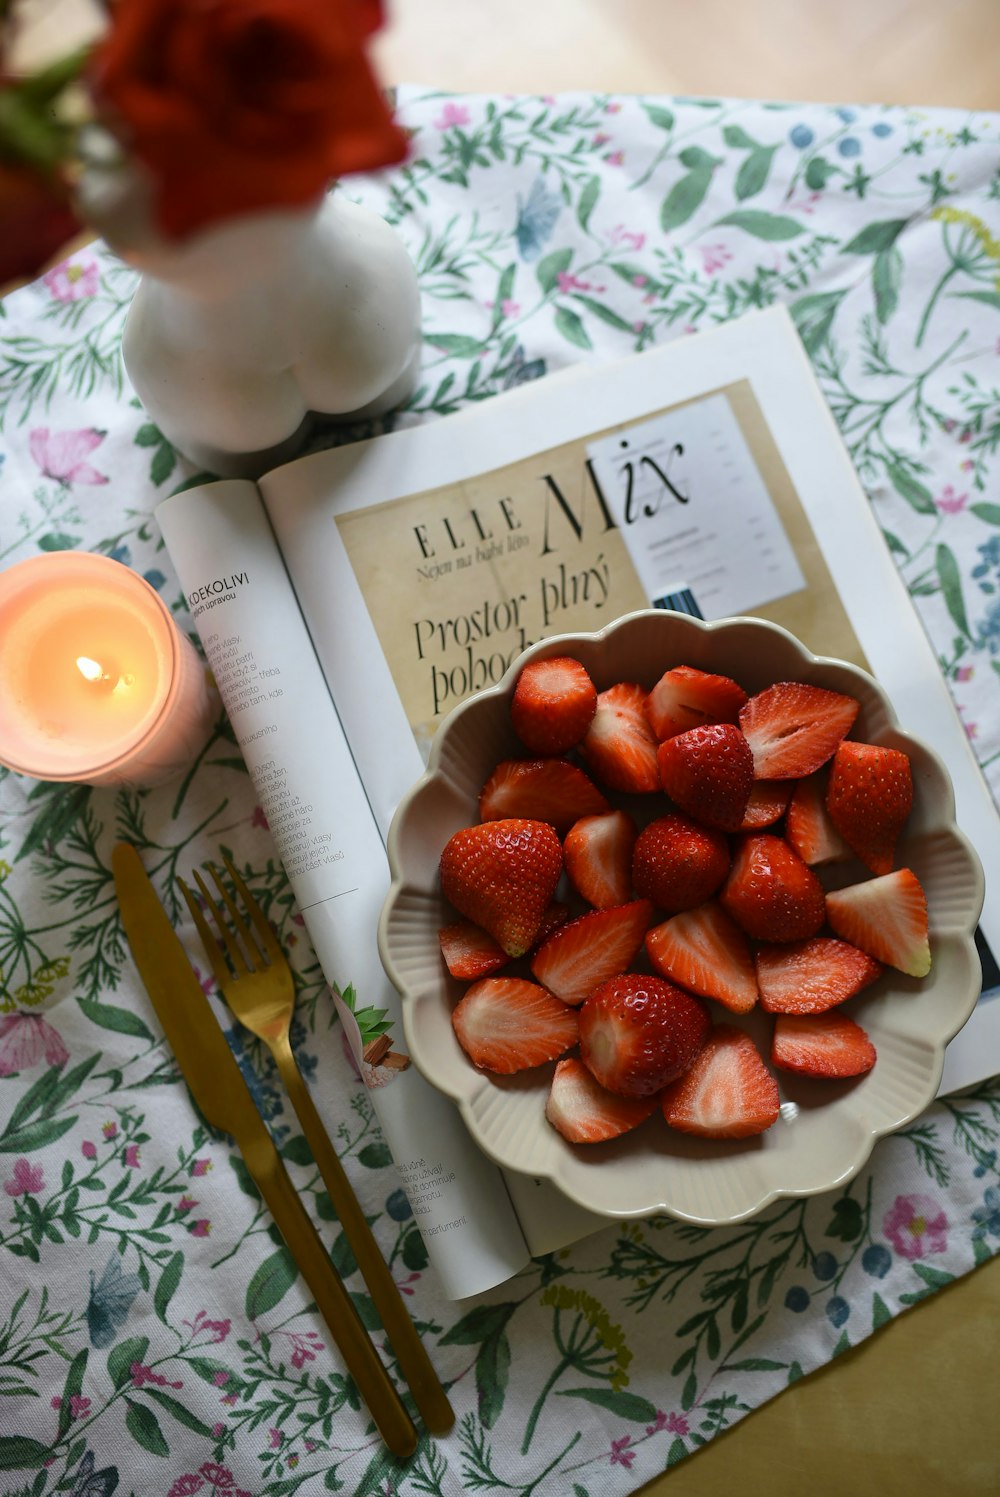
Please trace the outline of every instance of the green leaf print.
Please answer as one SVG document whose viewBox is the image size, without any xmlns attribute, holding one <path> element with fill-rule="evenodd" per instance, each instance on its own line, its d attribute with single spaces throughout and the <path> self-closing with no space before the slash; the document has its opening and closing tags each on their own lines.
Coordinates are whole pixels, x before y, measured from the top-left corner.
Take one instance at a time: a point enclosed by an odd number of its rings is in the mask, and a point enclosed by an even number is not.
<svg viewBox="0 0 1000 1497">
<path fill-rule="evenodd" d="M 503 1410 L 509 1379 L 511 1356 L 509 1341 L 505 1333 L 500 1331 L 483 1343 L 476 1361 L 475 1372 L 479 1415 L 484 1428 L 490 1429 L 494 1427 Z"/>
<path fill-rule="evenodd" d="M 675 116 L 669 109 L 643 102 L 642 106 L 650 123 L 655 127 L 669 132 L 674 128 Z"/>
<path fill-rule="evenodd" d="M 700 155 L 706 158 L 704 162 L 696 166 L 674 184 L 663 203 L 660 214 L 660 226 L 666 232 L 676 229 L 688 221 L 703 201 L 710 187 L 715 167 L 720 163 L 702 151 Z M 681 154 L 681 162 L 688 153 Z"/>
<path fill-rule="evenodd" d="M 58 551 L 76 548 L 80 543 L 80 538 L 64 532 L 46 533 L 39 538 L 37 543 L 39 548 L 44 551 Z"/>
<path fill-rule="evenodd" d="M 898 464 L 887 462 L 885 466 L 887 475 L 897 492 L 919 513 L 933 515 L 937 513 L 932 497 L 928 489 Z"/>
<path fill-rule="evenodd" d="M 281 1300 L 298 1277 L 298 1268 L 287 1248 L 282 1247 L 262 1263 L 252 1277 L 246 1291 L 245 1308 L 249 1319 L 255 1320 L 275 1307 Z"/>
<path fill-rule="evenodd" d="M 567 271 L 573 257 L 573 250 L 569 248 L 564 248 L 552 252 L 542 258 L 536 268 L 536 277 L 542 290 L 546 294 L 550 293 L 556 286 L 559 275 Z"/>
<path fill-rule="evenodd" d="M 75 1356 L 68 1369 L 58 1413 L 58 1424 L 57 1439 L 62 1439 L 69 1427 L 72 1417 L 71 1398 L 78 1395 L 82 1392 L 85 1372 L 89 1355 L 89 1348 L 85 1347 Z"/>
<path fill-rule="evenodd" d="M 757 238 L 771 242 L 788 240 L 799 236 L 806 230 L 804 225 L 786 215 L 776 214 L 757 209 L 746 209 L 733 212 L 716 221 L 717 225 L 737 227 Z"/>
<path fill-rule="evenodd" d="M 880 251 L 875 257 L 872 270 L 872 282 L 877 317 L 880 324 L 885 325 L 896 311 L 902 279 L 903 267 L 902 255 L 896 246 Z"/>
<path fill-rule="evenodd" d="M 199 1418 L 175 1398 L 160 1389 L 146 1388 L 145 1393 L 161 1407 L 171 1414 L 174 1419 L 185 1427 L 206 1438 L 212 1438 L 212 1428 Z"/>
<path fill-rule="evenodd" d="M 858 233 L 843 249 L 844 253 L 858 255 L 877 254 L 890 248 L 910 220 L 899 219 L 871 223 Z"/>
<path fill-rule="evenodd" d="M 0 1470 L 33 1469 L 40 1467 L 43 1461 L 49 1455 L 50 1447 L 24 1435 L 0 1435 Z"/>
<path fill-rule="evenodd" d="M 82 997 L 76 999 L 81 1010 L 89 1020 L 104 1029 L 133 1036 L 152 1042 L 154 1037 L 144 1021 L 131 1011 L 90 998 Z"/>
<path fill-rule="evenodd" d="M 723 139 L 726 145 L 734 149 L 743 150 L 752 150 L 758 148 L 758 144 L 741 126 L 734 124 L 727 124 L 722 131 Z"/>
<path fill-rule="evenodd" d="M 812 358 L 827 339 L 838 309 L 846 291 L 831 291 L 810 294 L 792 303 L 789 310 L 806 351 Z"/>
<path fill-rule="evenodd" d="M 108 1373 L 115 1388 L 120 1389 L 128 1383 L 131 1375 L 131 1366 L 137 1363 L 144 1364 L 150 1341 L 144 1335 L 130 1338 L 116 1344 L 109 1353 L 107 1360 Z"/>
<path fill-rule="evenodd" d="M 558 1396 L 578 1398 L 606 1409 L 617 1416 L 647 1425 L 656 1419 L 656 1408 L 649 1400 L 634 1394 L 609 1388 L 597 1388 L 581 1387 L 579 1388 L 558 1390 Z"/>
<path fill-rule="evenodd" d="M 966 299 L 976 301 L 1000 311 L 1000 291 L 983 291 L 971 291 L 952 293 L 953 299 Z"/>
<path fill-rule="evenodd" d="M 953 553 L 949 547 L 942 543 L 937 546 L 935 556 L 936 569 L 943 597 L 950 616 L 955 624 L 968 639 L 972 638 L 968 622 L 962 591 L 960 571 Z"/>
<path fill-rule="evenodd" d="M 889 1309 L 880 1295 L 876 1291 L 873 1295 L 872 1316 L 872 1325 L 874 1331 L 892 1319 L 892 1313 Z"/>
<path fill-rule="evenodd" d="M 633 332 L 632 324 L 609 307 L 592 297 L 575 292 L 575 300 L 582 304 L 595 316 L 617 330 L 627 332 Z"/>
<path fill-rule="evenodd" d="M 150 1453 L 164 1457 L 169 1456 L 169 1447 L 163 1435 L 156 1417 L 148 1407 L 127 1399 L 126 1427 L 139 1445 Z"/>
<path fill-rule="evenodd" d="M 163 1323 L 167 1324 L 166 1310 L 180 1282 L 184 1265 L 184 1253 L 178 1250 L 173 1253 L 159 1278 L 154 1295 L 154 1307 L 157 1315 Z"/>
<path fill-rule="evenodd" d="M 969 512 L 984 522 L 996 526 L 1000 526 L 1000 506 L 986 502 L 969 505 Z"/>
<path fill-rule="evenodd" d="M 555 316 L 555 325 L 560 334 L 573 344 L 581 348 L 590 349 L 593 345 L 582 321 L 576 313 L 565 307 L 558 307 Z"/>
<path fill-rule="evenodd" d="M 813 156 L 806 166 L 805 177 L 806 185 L 813 191 L 822 191 L 833 176 L 838 174 L 841 169 L 821 156 Z"/>
<path fill-rule="evenodd" d="M 87 808 L 91 793 L 91 788 L 83 785 L 70 788 L 64 785 L 43 783 L 35 787 L 28 796 L 29 802 L 42 801 L 44 807 L 35 818 L 28 834 L 16 855 L 15 862 L 41 850 L 48 844 L 57 844 L 63 841 Z"/>
<path fill-rule="evenodd" d="M 735 194 L 738 200 L 745 200 L 760 193 L 766 185 L 774 155 L 778 146 L 754 148 L 741 165 L 735 180 Z"/>
<path fill-rule="evenodd" d="M 587 229 L 591 217 L 600 195 L 601 185 L 599 176 L 594 174 L 587 181 L 580 196 L 577 207 L 577 218 L 582 228 Z"/>
<path fill-rule="evenodd" d="M 0 1153 L 28 1153 L 45 1147 L 60 1138 L 76 1124 L 77 1120 L 76 1114 L 65 1118 L 39 1120 L 12 1131 L 5 1131 L 0 1137 Z"/>
<path fill-rule="evenodd" d="M 392 1157 L 388 1146 L 382 1141 L 368 1143 L 358 1153 L 359 1162 L 369 1169 L 373 1170 L 387 1168 L 392 1162 Z"/>
<path fill-rule="evenodd" d="M 481 340 L 465 335 L 440 333 L 431 333 L 426 335 L 426 341 L 439 350 L 453 357 L 460 358 L 476 358 L 482 353 L 482 344 Z"/>
</svg>

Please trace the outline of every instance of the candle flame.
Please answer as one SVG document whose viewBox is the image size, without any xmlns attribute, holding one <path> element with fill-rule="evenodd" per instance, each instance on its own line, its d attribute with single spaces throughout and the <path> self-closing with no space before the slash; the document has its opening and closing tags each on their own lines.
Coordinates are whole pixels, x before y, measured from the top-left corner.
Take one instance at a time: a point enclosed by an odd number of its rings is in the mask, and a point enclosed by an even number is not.
<svg viewBox="0 0 1000 1497">
<path fill-rule="evenodd" d="M 102 679 L 107 679 L 107 675 L 100 663 L 87 656 L 80 656 L 76 658 L 76 666 L 87 681 L 96 681 Z"/>
</svg>

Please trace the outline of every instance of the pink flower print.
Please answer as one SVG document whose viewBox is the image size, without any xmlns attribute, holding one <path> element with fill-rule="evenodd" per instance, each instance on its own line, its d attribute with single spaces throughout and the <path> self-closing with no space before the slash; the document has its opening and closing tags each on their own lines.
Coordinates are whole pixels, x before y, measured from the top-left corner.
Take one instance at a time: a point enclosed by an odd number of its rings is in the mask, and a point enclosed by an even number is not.
<svg viewBox="0 0 1000 1497">
<path fill-rule="evenodd" d="M 225 1490 L 231 1488 L 234 1483 L 233 1473 L 228 1468 L 212 1462 L 205 1462 L 199 1469 L 199 1473 L 209 1482 L 213 1483 L 217 1488 Z"/>
<path fill-rule="evenodd" d="M 191 1497 L 203 1487 L 204 1481 L 202 1477 L 195 1473 L 189 1473 L 178 1478 L 173 1484 L 169 1490 L 167 1497 Z"/>
<path fill-rule="evenodd" d="M 93 260 L 82 262 L 71 260 L 65 260 L 52 268 L 41 279 L 56 300 L 66 304 L 78 301 L 96 294 L 99 287 L 99 275 L 97 262 Z"/>
<path fill-rule="evenodd" d="M 592 147 L 599 148 L 608 143 L 612 139 L 609 134 L 602 132 L 597 132 L 593 137 L 591 143 Z"/>
<path fill-rule="evenodd" d="M 938 1253 L 946 1250 L 948 1221 L 946 1215 L 934 1199 L 923 1194 L 899 1195 L 883 1221 L 883 1231 L 898 1253 L 913 1261 L 927 1253 Z"/>
<path fill-rule="evenodd" d="M 304 1443 L 305 1449 L 307 1453 L 312 1453 L 319 1448 L 318 1442 L 312 1440 L 308 1438 L 305 1438 Z"/>
<path fill-rule="evenodd" d="M 505 298 L 501 304 L 502 315 L 506 318 L 513 318 L 518 316 L 521 310 L 520 304 L 510 298 Z"/>
<path fill-rule="evenodd" d="M 111 1121 L 102 1125 L 102 1132 L 106 1141 L 112 1141 L 117 1135 L 118 1127 L 116 1122 Z"/>
<path fill-rule="evenodd" d="M 223 1396 L 220 1401 L 223 1404 L 231 1407 L 236 1405 L 239 1396 L 235 1393 L 231 1393 Z"/>
<path fill-rule="evenodd" d="M 212 1428 L 212 1436 L 218 1439 L 222 1437 L 225 1433 L 226 1427 L 225 1423 L 221 1421 L 217 1421 Z"/>
<path fill-rule="evenodd" d="M 957 494 L 952 484 L 946 484 L 935 502 L 941 512 L 947 514 L 955 514 L 960 512 L 965 506 L 968 500 L 968 493 Z"/>
<path fill-rule="evenodd" d="M 722 270 L 733 258 L 732 253 L 723 245 L 717 244 L 699 246 L 698 249 L 702 259 L 703 272 L 707 275 L 712 275 Z"/>
<path fill-rule="evenodd" d="M 965 459 L 959 466 L 961 471 L 966 472 L 970 472 L 974 470 L 975 466 L 974 460 L 970 459 Z"/>
<path fill-rule="evenodd" d="M 657 1410 L 654 1421 L 651 1425 L 646 1426 L 646 1435 L 651 1436 L 666 1428 L 668 1417 L 665 1412 L 661 1410 Z"/>
<path fill-rule="evenodd" d="M 211 1223 L 209 1219 L 199 1219 L 193 1223 L 189 1230 L 190 1234 L 195 1237 L 202 1238 L 209 1237 L 211 1230 Z"/>
<path fill-rule="evenodd" d="M 964 683 L 971 679 L 974 674 L 974 667 L 970 665 L 957 667 L 956 674 L 956 681 Z"/>
<path fill-rule="evenodd" d="M 148 1365 L 135 1362 L 130 1365 L 130 1374 L 133 1387 L 140 1388 L 149 1383 L 162 1387 L 166 1386 L 175 1389 L 180 1389 L 184 1386 L 182 1381 L 169 1381 L 165 1375 L 157 1373 Z"/>
<path fill-rule="evenodd" d="M 612 244 L 619 246 L 631 251 L 638 252 L 643 248 L 646 240 L 645 233 L 626 229 L 624 225 L 618 224 L 611 230 L 610 237 Z"/>
<path fill-rule="evenodd" d="M 444 130 L 453 127 L 461 127 L 469 124 L 471 117 L 469 110 L 465 106 L 449 102 L 444 105 L 441 113 L 437 119 L 433 121 L 434 128 Z"/>
<path fill-rule="evenodd" d="M 627 1435 L 618 1440 L 612 1441 L 610 1455 L 610 1464 L 620 1464 L 629 1469 L 635 1458 L 635 1451 L 629 1449 L 632 1439 Z"/>
<path fill-rule="evenodd" d="M 622 166 L 625 160 L 624 152 L 620 149 L 604 155 L 604 159 L 609 165 L 617 167 Z"/>
<path fill-rule="evenodd" d="M 637 274 L 632 278 L 632 283 L 635 287 L 640 288 L 648 284 L 648 277 L 643 274 Z"/>
<path fill-rule="evenodd" d="M 283 1442 L 283 1435 L 281 1431 L 274 1427 L 269 1428 L 269 1444 L 270 1448 L 275 1449 L 280 1448 Z"/>
<path fill-rule="evenodd" d="M 131 1144 L 125 1147 L 123 1156 L 126 1167 L 133 1168 L 138 1168 L 140 1160 L 140 1149 L 138 1144 Z"/>
<path fill-rule="evenodd" d="M 978 723 L 963 723 L 967 736 L 970 740 L 974 740 L 978 735 Z"/>
<path fill-rule="evenodd" d="M 665 1426 L 668 1432 L 681 1436 L 686 1436 L 689 1432 L 689 1425 L 687 1420 L 684 1416 L 671 1412 L 667 1419 Z"/>
<path fill-rule="evenodd" d="M 4 1191 L 10 1197 L 39 1194 L 44 1188 L 43 1166 L 31 1164 L 27 1158 L 20 1157 L 14 1162 L 13 1176 L 4 1182 Z"/>
<path fill-rule="evenodd" d="M 216 1371 L 213 1375 L 212 1381 L 214 1386 L 223 1387 L 228 1383 L 230 1374 L 223 1371 Z"/>
<path fill-rule="evenodd" d="M 287 1457 L 287 1463 L 288 1467 L 293 1469 L 297 1467 L 300 1459 L 297 1454 L 293 1453 Z"/>
<path fill-rule="evenodd" d="M 0 1076 L 9 1076 L 32 1068 L 44 1059 L 49 1066 L 63 1065 L 69 1057 L 68 1050 L 55 1028 L 39 1016 L 15 1011 L 0 1017 Z"/>
<path fill-rule="evenodd" d="M 304 918 L 300 913 L 296 913 L 291 916 L 292 923 L 300 927 L 304 927 Z"/>
<path fill-rule="evenodd" d="M 259 805 L 254 807 L 251 817 L 251 826 L 259 829 L 269 830 L 269 822 L 262 808 Z"/>
<path fill-rule="evenodd" d="M 92 1141 L 86 1140 L 81 1143 L 81 1152 L 86 1159 L 91 1160 L 97 1158 L 97 1147 Z"/>
<path fill-rule="evenodd" d="M 231 1330 L 231 1320 L 227 1318 L 219 1321 L 205 1319 L 200 1329 L 207 1330 L 211 1333 L 210 1344 L 220 1344 L 225 1341 Z"/>
<path fill-rule="evenodd" d="M 103 485 L 110 481 L 84 459 L 105 439 L 106 432 L 91 428 L 62 432 L 52 432 L 46 427 L 32 429 L 29 435 L 29 451 L 44 476 L 67 486 L 76 483 L 91 485 Z"/>
<path fill-rule="evenodd" d="M 605 105 L 605 112 L 611 114 L 616 114 L 620 112 L 622 107 L 621 103 L 613 101 Z"/>
<path fill-rule="evenodd" d="M 194 1177 L 200 1177 L 205 1175 L 212 1169 L 213 1165 L 211 1159 L 207 1158 L 199 1158 L 194 1160 L 191 1166 L 191 1175 Z"/>
<path fill-rule="evenodd" d="M 589 291 L 594 289 L 591 284 L 582 280 L 570 272 L 560 271 L 557 275 L 557 284 L 560 292 L 567 293 L 575 290 L 580 291 Z"/>
<path fill-rule="evenodd" d="M 91 1402 L 89 1398 L 84 1396 L 74 1394 L 70 1396 L 69 1405 L 71 1417 L 75 1419 L 84 1417 L 90 1412 Z"/>
<path fill-rule="evenodd" d="M 184 1214 L 188 1212 L 199 1204 L 197 1200 L 186 1195 L 181 1198 L 177 1205 L 178 1214 Z"/>
</svg>

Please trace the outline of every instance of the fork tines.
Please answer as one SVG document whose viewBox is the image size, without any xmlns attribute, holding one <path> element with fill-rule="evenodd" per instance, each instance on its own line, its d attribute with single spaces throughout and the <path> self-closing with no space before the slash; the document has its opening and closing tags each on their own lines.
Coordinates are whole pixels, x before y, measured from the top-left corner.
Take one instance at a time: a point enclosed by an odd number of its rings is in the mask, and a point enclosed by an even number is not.
<svg viewBox="0 0 1000 1497">
<path fill-rule="evenodd" d="M 274 932 L 243 879 L 228 856 L 223 853 L 223 862 L 253 925 L 247 923 L 213 863 L 205 864 L 240 939 L 234 934 L 221 909 L 196 868 L 193 875 L 205 907 L 212 915 L 218 934 L 213 930 L 195 896 L 181 877 L 177 880 L 211 962 L 217 982 L 221 984 L 232 976 L 262 970 L 283 957 Z"/>
</svg>

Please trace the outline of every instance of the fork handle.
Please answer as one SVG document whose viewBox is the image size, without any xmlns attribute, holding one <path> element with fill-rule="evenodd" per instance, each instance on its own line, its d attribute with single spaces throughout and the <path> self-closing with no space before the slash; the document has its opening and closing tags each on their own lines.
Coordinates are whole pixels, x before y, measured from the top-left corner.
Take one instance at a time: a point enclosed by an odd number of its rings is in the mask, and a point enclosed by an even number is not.
<svg viewBox="0 0 1000 1497">
<path fill-rule="evenodd" d="M 418 1409 L 429 1432 L 443 1436 L 453 1427 L 455 1416 L 447 1396 L 376 1241 L 367 1220 L 313 1102 L 288 1043 L 273 1046 L 276 1062 L 337 1216 L 341 1224 Z"/>
</svg>

